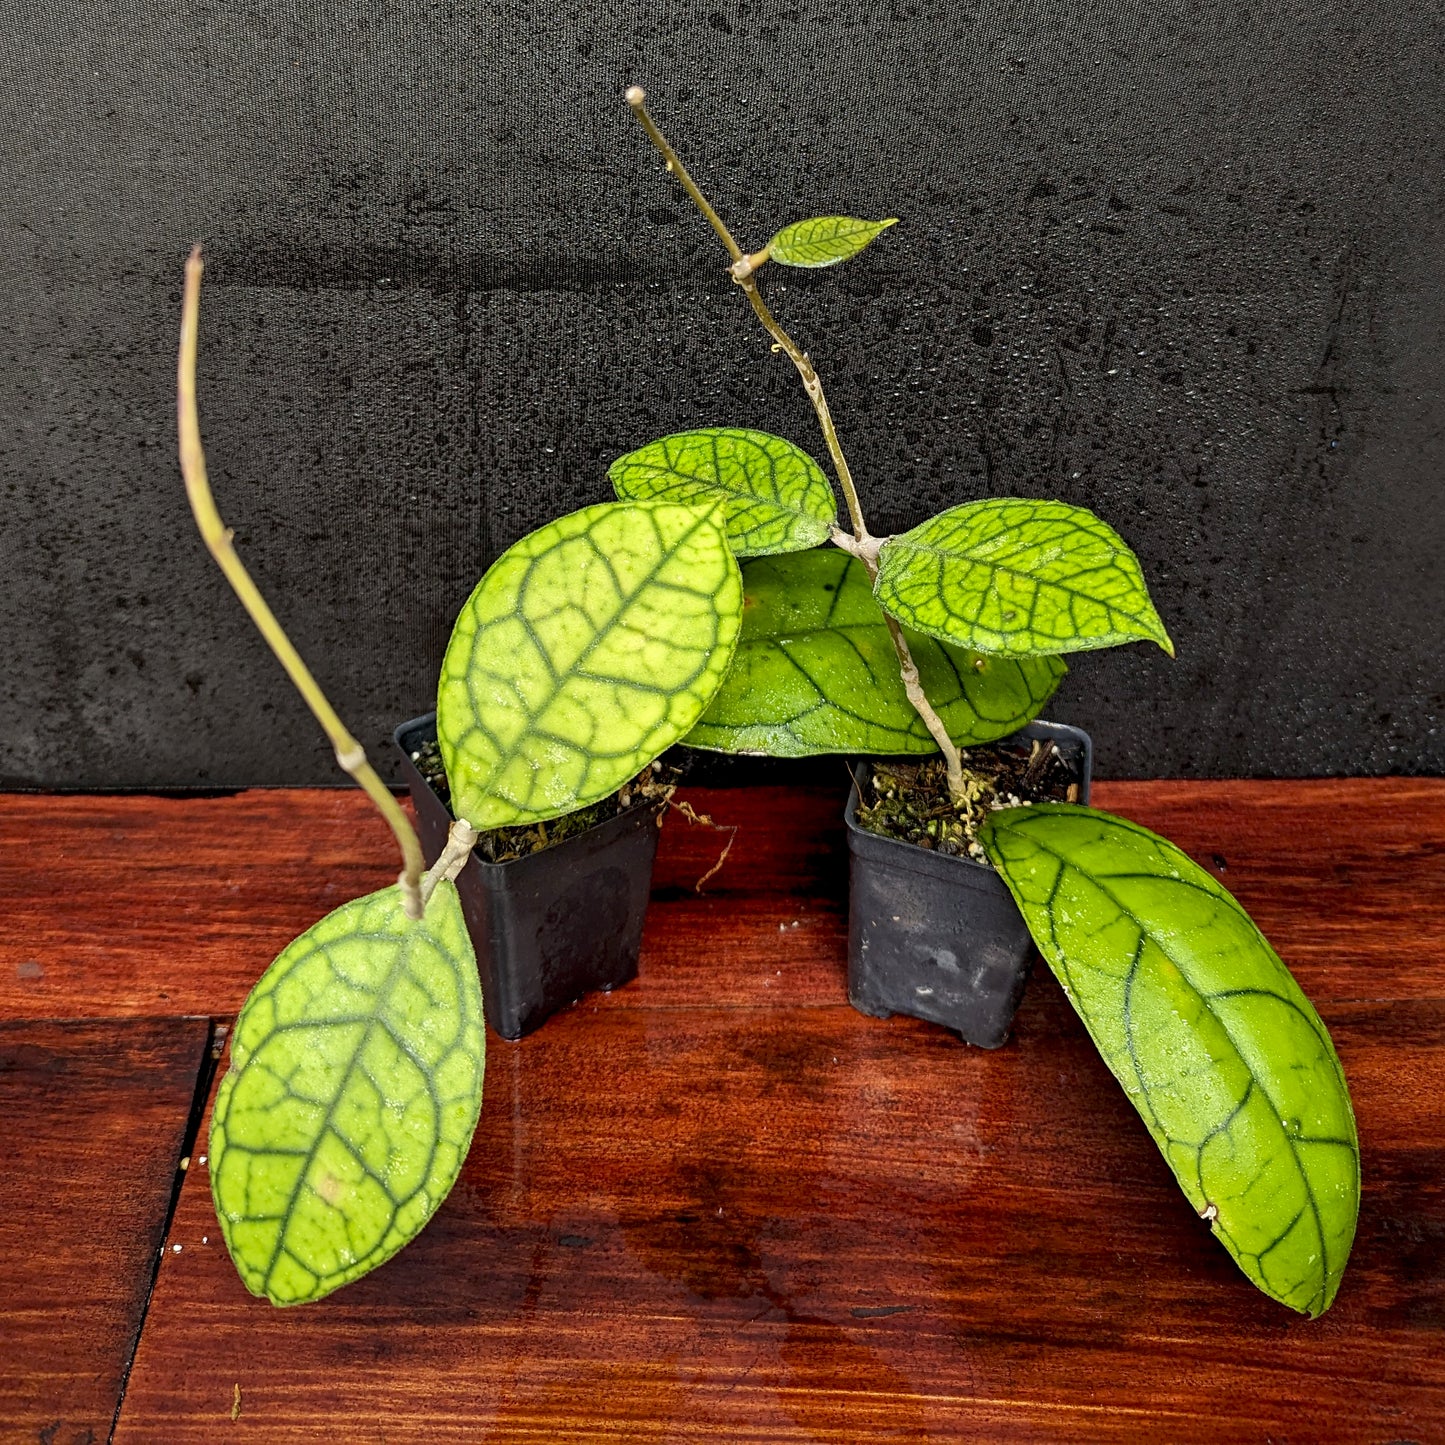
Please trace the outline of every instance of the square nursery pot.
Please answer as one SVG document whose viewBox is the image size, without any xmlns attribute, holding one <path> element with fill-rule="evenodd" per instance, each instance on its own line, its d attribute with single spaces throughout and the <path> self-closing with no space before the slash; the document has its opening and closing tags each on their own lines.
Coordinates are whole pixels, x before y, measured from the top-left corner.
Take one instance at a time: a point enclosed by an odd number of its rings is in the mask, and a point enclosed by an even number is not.
<svg viewBox="0 0 1445 1445">
<path fill-rule="evenodd" d="M 516 1040 L 591 991 L 611 991 L 635 978 L 659 830 L 654 807 L 642 803 L 585 832 L 522 858 L 495 865 L 472 855 L 456 880 L 464 915 L 476 951 L 488 1025 L 505 1039 Z M 403 756 L 402 769 L 414 803 L 422 847 L 430 864 L 444 847 L 453 816 L 414 764 L 412 753 L 435 738 L 435 713 L 400 725 L 393 736 Z"/>
<path fill-rule="evenodd" d="M 996 871 L 969 858 L 942 855 L 864 830 L 856 821 L 857 805 L 871 766 L 862 761 L 854 771 L 859 786 L 852 791 L 845 814 L 850 852 L 850 895 L 848 985 L 850 1002 L 861 1012 L 878 1018 L 900 1013 L 942 1024 L 975 1045 L 993 1049 L 1005 1043 L 1033 961 L 1034 944 L 1011 894 Z M 1092 759 L 1091 739 L 1082 729 L 1036 721 L 1003 741 L 1052 740 L 1078 773 L 1081 802 L 1088 802 Z"/>
</svg>

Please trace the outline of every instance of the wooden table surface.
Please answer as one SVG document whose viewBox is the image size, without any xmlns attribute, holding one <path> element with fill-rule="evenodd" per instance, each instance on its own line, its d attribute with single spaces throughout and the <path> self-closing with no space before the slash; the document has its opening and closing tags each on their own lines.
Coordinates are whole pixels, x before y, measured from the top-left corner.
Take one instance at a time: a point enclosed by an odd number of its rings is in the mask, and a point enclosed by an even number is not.
<svg viewBox="0 0 1445 1445">
<path fill-rule="evenodd" d="M 219 1243 L 202 1155 L 218 1043 L 255 978 L 289 939 L 329 909 L 395 875 L 388 836 L 357 792 L 259 791 L 217 798 L 0 796 L 0 1443 L 363 1442 L 1091 1440 L 1445 1442 L 1445 781 L 1098 784 L 1096 803 L 1164 832 L 1223 878 L 1278 946 L 1331 1029 L 1354 1093 L 1365 1171 L 1359 1237 L 1335 1307 L 1312 1323 L 1256 1293 L 1191 1211 L 1046 969 L 1036 968 L 1010 1045 L 983 1053 L 920 1021 L 865 1019 L 844 998 L 846 873 L 840 786 L 692 791 L 693 806 L 740 830 L 726 863 L 699 895 L 692 886 L 718 857 L 720 836 L 672 817 L 663 833 L 639 980 L 614 995 L 590 998 L 516 1045 L 490 1037 L 483 1118 L 461 1180 L 424 1235 L 382 1270 L 319 1304 L 280 1312 L 246 1294 Z"/>
</svg>

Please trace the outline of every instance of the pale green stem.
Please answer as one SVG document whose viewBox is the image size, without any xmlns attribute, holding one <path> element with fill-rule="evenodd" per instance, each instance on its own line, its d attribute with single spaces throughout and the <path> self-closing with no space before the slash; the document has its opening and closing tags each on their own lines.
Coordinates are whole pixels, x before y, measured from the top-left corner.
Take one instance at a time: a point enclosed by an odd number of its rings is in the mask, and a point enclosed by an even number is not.
<svg viewBox="0 0 1445 1445">
<path fill-rule="evenodd" d="M 203 540 L 261 634 L 326 733 L 340 766 L 361 786 L 388 822 L 400 846 L 404 866 L 398 881 L 407 915 L 417 920 L 424 915 L 420 885 L 425 864 L 418 838 L 404 810 L 371 767 L 363 747 L 346 729 L 241 562 L 232 545 L 232 534 L 219 516 L 209 484 L 200 435 L 196 395 L 196 364 L 202 259 L 197 245 L 186 263 L 178 368 L 178 425 L 180 462 L 190 505 Z"/>
<path fill-rule="evenodd" d="M 631 86 L 625 93 L 624 98 L 653 144 L 663 156 L 667 170 L 678 180 L 696 207 L 707 220 L 726 248 L 734 264 L 743 261 L 744 253 L 684 166 L 647 111 L 645 106 L 646 94 L 640 86 Z"/>
<path fill-rule="evenodd" d="M 776 348 L 788 356 L 797 370 L 816 415 L 847 504 L 856 539 L 863 543 L 869 536 L 851 471 L 842 449 L 821 382 L 807 354 L 797 346 L 774 317 L 760 295 L 754 273 L 763 253 L 746 256 L 645 108 L 645 91 L 634 85 L 624 96 L 654 146 L 664 157 L 666 168 L 677 180 L 722 241 L 734 264 L 729 273 L 748 299 L 758 319 L 772 337 Z"/>
<path fill-rule="evenodd" d="M 871 536 L 867 528 L 852 473 L 842 449 L 821 382 L 807 353 L 797 346 L 775 318 L 760 295 L 755 273 L 766 257 L 766 252 L 745 254 L 696 183 L 646 109 L 646 94 L 640 86 L 631 86 L 624 97 L 652 143 L 663 156 L 667 171 L 673 175 L 722 241 L 733 262 L 729 274 L 745 295 L 778 351 L 782 351 L 794 364 L 815 413 L 847 505 L 853 529 L 852 536 L 838 528 L 831 533 L 832 541 L 864 562 L 871 580 L 876 580 L 881 540 Z M 907 697 L 938 746 L 945 762 L 950 793 L 956 802 L 965 796 L 960 753 L 921 686 L 916 662 L 897 622 L 884 614 L 896 653 Z"/>
<path fill-rule="evenodd" d="M 423 905 L 427 904 L 440 881 L 454 881 L 468 860 L 480 835 L 465 819 L 458 819 L 451 824 L 446 845 L 437 860 L 422 878 L 421 891 Z"/>
</svg>

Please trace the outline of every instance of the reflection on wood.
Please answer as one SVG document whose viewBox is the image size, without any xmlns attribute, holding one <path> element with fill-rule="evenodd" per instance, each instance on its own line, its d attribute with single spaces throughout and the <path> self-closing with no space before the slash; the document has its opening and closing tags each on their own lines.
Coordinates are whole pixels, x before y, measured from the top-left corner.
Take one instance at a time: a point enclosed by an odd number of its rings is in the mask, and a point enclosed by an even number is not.
<svg viewBox="0 0 1445 1445">
<path fill-rule="evenodd" d="M 188 1179 L 151 1314 L 123 1414 L 121 1442 L 208 1440 L 239 1382 L 253 1426 L 275 1445 L 312 1439 L 340 1421 L 383 1421 L 402 1438 L 432 1441 L 655 1440 L 1191 1439 L 1431 1440 L 1445 1427 L 1445 1223 L 1438 1102 L 1445 1092 L 1445 1004 L 1349 1004 L 1329 1016 L 1358 1100 L 1367 1174 L 1362 1232 L 1337 1305 L 1314 1325 L 1257 1294 L 1191 1212 L 1049 976 L 1036 976 L 1013 1044 L 997 1054 L 967 1049 L 918 1021 L 873 1022 L 843 1008 L 578 1010 L 493 1058 L 481 1128 L 461 1181 L 431 1227 L 399 1258 L 319 1308 L 278 1312 L 246 1295 L 218 1244 L 203 1174 Z"/>
<path fill-rule="evenodd" d="M 0 1018 L 234 1013 L 259 973 L 291 938 L 342 902 L 394 881 L 395 862 L 388 832 L 360 791 L 282 789 L 218 797 L 0 795 L 0 888 L 9 925 L 0 941 Z M 1097 782 L 1094 802 L 1163 833 L 1219 875 L 1259 921 L 1316 1002 L 1353 997 L 1439 997 L 1440 983 L 1421 959 L 1422 928 L 1445 912 L 1445 779 L 1290 782 Z M 670 816 L 662 834 L 640 982 L 614 995 L 614 1006 L 832 1004 L 840 1000 L 847 864 L 840 814 L 848 781 L 840 760 L 837 788 L 690 789 L 684 796 L 701 812 L 740 830 L 723 868 L 696 894 L 693 886 L 716 862 L 729 836 Z"/>
<path fill-rule="evenodd" d="M 200 1163 L 187 1177 L 124 1402 L 117 1441 L 185 1445 L 242 1435 L 276 1445 L 320 1439 L 517 1442 L 600 1441 L 1242 1440 L 1421 1441 L 1445 1438 L 1445 1003 L 1445 782 L 1099 784 L 1098 803 L 1156 828 L 1217 870 L 1270 934 L 1331 1027 L 1353 1089 L 1364 1151 L 1364 1204 L 1354 1256 L 1335 1307 L 1314 1324 L 1258 1295 L 1191 1211 L 1046 970 L 1036 969 L 1012 1044 L 993 1054 L 968 1049 L 920 1021 L 864 1019 L 844 1002 L 843 768 L 837 787 L 694 790 L 691 802 L 739 832 L 724 867 L 696 894 L 727 836 L 669 819 L 637 983 L 584 1003 L 515 1046 L 492 1040 L 482 1125 L 459 1185 L 420 1240 L 376 1274 L 317 1306 L 279 1312 L 247 1295 L 223 1253 Z M 232 1013 L 273 953 L 321 913 L 391 877 L 390 841 L 358 795 L 290 791 L 211 800 L 0 798 L 0 886 L 9 888 L 13 925 L 0 949 L 0 1014 Z M 112 1147 L 138 1149 L 158 1128 L 144 1111 Z M 123 1073 L 139 1037 L 104 1026 Z M 17 825 L 39 870 L 20 870 Z"/>
</svg>

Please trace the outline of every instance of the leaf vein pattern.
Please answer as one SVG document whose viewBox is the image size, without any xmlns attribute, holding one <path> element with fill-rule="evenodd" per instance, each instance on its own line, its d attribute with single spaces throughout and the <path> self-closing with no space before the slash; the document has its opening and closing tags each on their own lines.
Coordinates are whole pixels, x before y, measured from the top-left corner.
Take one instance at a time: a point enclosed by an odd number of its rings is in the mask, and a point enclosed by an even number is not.
<svg viewBox="0 0 1445 1445">
<path fill-rule="evenodd" d="M 1326 1279 L 1331 1271 L 1328 1241 L 1311 1180 L 1295 1147 L 1295 1141 L 1284 1127 L 1279 1103 L 1264 1084 L 1256 1078 L 1262 1093 L 1270 1106 L 1270 1113 L 1295 1172 L 1308 1200 L 1321 1258 L 1324 1262 Z M 1236 1037 L 1222 1017 L 1208 1006 L 1210 997 L 1196 987 L 1180 960 L 1157 939 L 1151 939 L 1153 946 L 1173 964 L 1185 986 L 1198 998 L 1242 1061 L 1247 1057 Z M 1142 928 L 1124 903 L 1108 889 L 1106 875 L 1091 877 L 1091 881 L 1109 898 L 1121 915 Z M 1034 837 L 1029 839 L 1033 846 L 1055 858 L 1062 867 L 1070 867 L 1068 860 L 1045 842 Z M 1155 1128 L 1166 1141 L 1187 1148 L 1193 1147 L 1174 1138 L 1158 1127 L 1156 1115 Z M 1139 1063 L 1130 1032 L 1129 1043 L 1131 1058 L 1138 1076 Z M 1126 1032 L 1129 1028 L 1129 1005 L 1126 997 L 1125 1012 Z M 1283 1002 L 1288 1002 L 1272 991 L 1261 991 Z M 1136 832 L 1147 836 L 1146 830 L 1135 828 Z M 1170 883 L 1181 881 L 1171 878 Z"/>
<path fill-rule="evenodd" d="M 621 605 L 612 620 L 614 626 L 619 625 L 636 602 L 654 582 L 658 574 L 673 560 L 654 519 L 649 514 L 647 519 L 661 554 L 630 592 L 621 592 Z M 570 671 L 578 674 L 585 672 L 585 660 L 596 652 L 608 639 L 607 633 L 600 630 L 586 646 Z M 554 685 L 540 702 L 526 709 L 533 718 L 541 716 L 556 698 L 564 683 L 553 672 Z M 518 756 L 519 744 L 499 749 L 500 755 L 493 768 L 494 774 L 502 771 Z M 666 689 L 648 686 L 641 680 L 597 676 L 601 681 L 623 681 L 656 695 L 666 695 Z M 477 720 L 485 714 L 484 702 L 473 689 L 473 717 Z M 708 523 L 700 517 L 680 540 L 679 546 Z M 473 662 L 482 642 L 484 629 L 478 628 L 473 640 Z M 595 556 L 604 555 L 589 531 L 585 536 Z M 703 597 L 710 595 L 701 590 L 677 586 L 676 590 Z M 469 667 L 469 680 L 478 675 Z M 469 681 L 469 686 L 474 689 L 475 681 Z M 646 629 L 638 628 L 639 632 L 646 634 Z"/>
</svg>

